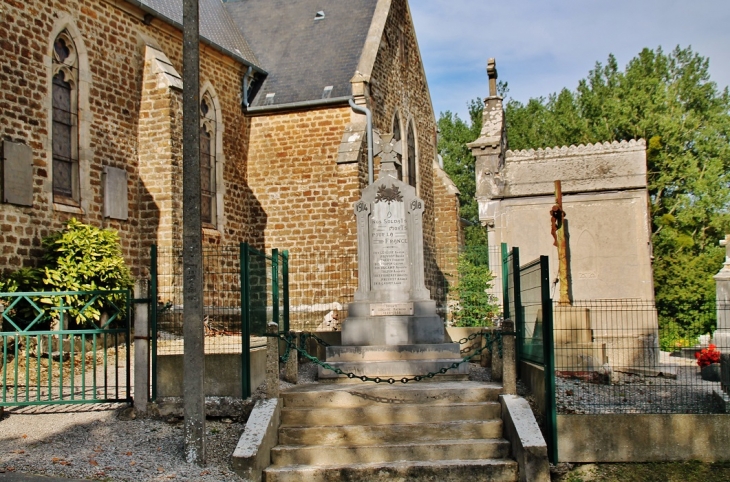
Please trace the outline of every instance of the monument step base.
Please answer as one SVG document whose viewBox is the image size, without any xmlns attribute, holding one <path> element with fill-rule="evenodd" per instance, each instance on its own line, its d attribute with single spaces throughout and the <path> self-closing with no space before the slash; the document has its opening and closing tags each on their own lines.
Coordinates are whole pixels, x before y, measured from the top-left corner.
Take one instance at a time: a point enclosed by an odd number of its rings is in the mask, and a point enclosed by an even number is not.
<svg viewBox="0 0 730 482">
<path fill-rule="evenodd" d="M 469 371 L 469 363 L 462 363 L 455 368 L 451 368 L 452 364 L 461 362 L 461 358 L 426 360 L 402 360 L 355 362 L 327 362 L 334 368 L 338 368 L 346 373 L 352 373 L 356 376 L 362 376 L 400 379 L 402 377 L 425 376 L 430 373 L 437 373 L 443 368 L 450 368 L 444 375 L 462 375 L 468 377 Z M 318 379 L 347 378 L 346 374 L 339 375 L 333 371 L 324 369 L 321 365 L 318 369 Z"/>
<path fill-rule="evenodd" d="M 328 363 L 339 362 L 359 362 L 382 361 L 433 360 L 461 358 L 460 345 L 456 343 L 442 343 L 438 344 L 398 345 L 356 346 L 331 346 L 326 348 L 326 358 Z"/>
<path fill-rule="evenodd" d="M 506 459 L 484 459 L 480 460 L 401 461 L 384 463 L 314 466 L 301 465 L 281 466 L 270 466 L 265 472 L 267 482 L 300 482 L 304 480 L 311 482 L 329 482 L 337 480 L 345 480 L 353 482 L 383 482 L 397 480 L 405 482 L 418 481 L 460 482 L 466 480 L 477 482 L 486 481 L 519 481 L 517 462 Z"/>
<path fill-rule="evenodd" d="M 386 345 L 390 346 L 420 344 L 442 344 L 445 339 L 445 329 L 443 320 L 435 314 L 429 315 L 397 316 L 376 316 L 356 317 L 350 316 L 343 322 L 341 340 L 343 346 L 375 346 Z"/>
</svg>

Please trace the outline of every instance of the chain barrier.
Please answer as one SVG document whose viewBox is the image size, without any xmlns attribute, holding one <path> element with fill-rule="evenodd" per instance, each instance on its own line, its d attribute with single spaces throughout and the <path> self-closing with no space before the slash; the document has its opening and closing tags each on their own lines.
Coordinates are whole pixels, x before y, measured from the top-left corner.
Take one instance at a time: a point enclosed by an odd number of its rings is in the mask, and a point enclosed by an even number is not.
<svg viewBox="0 0 730 482">
<path fill-rule="evenodd" d="M 287 346 L 285 354 L 279 358 L 284 363 L 288 361 L 292 348 L 310 361 L 339 375 L 344 375 L 351 379 L 358 379 L 364 382 L 372 382 L 377 383 L 386 382 L 392 385 L 397 382 L 405 384 L 411 381 L 421 381 L 425 379 L 430 379 L 439 374 L 445 374 L 450 370 L 454 369 L 480 355 L 485 350 L 492 351 L 492 346 L 496 341 L 499 357 L 503 357 L 503 336 L 508 335 L 512 336 L 517 333 L 498 331 L 473 333 L 466 337 L 461 339 L 457 342 L 462 345 L 481 336 L 486 339 L 486 344 L 477 349 L 470 355 L 465 357 L 459 362 L 454 362 L 450 366 L 442 368 L 436 372 L 430 372 L 424 375 L 419 375 L 411 377 L 394 378 L 370 377 L 344 371 L 318 359 L 307 352 L 306 345 L 307 338 L 313 338 L 322 346 L 331 346 L 326 342 L 312 333 L 302 332 L 299 337 L 300 346 L 295 342 L 296 334 L 293 330 L 288 333 L 264 334 L 268 337 L 276 337 L 286 342 Z"/>
</svg>

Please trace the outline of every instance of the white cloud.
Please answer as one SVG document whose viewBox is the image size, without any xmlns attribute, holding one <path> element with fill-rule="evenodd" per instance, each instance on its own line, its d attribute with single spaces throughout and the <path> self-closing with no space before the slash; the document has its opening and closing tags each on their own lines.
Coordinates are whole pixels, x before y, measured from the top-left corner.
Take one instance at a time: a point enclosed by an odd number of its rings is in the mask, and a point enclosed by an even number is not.
<svg viewBox="0 0 730 482">
<path fill-rule="evenodd" d="M 613 53 L 622 67 L 644 47 L 655 48 L 660 46 L 668 52 L 678 45 L 685 47 L 691 45 L 694 51 L 709 58 L 712 79 L 722 87 L 730 85 L 730 0 L 697 0 L 690 2 L 675 0 L 516 0 L 500 3 L 480 0 L 409 0 L 436 112 L 452 110 L 466 117 L 466 102 L 474 97 L 487 95 L 486 59 L 496 57 L 500 80 L 509 82 L 511 97 L 524 102 L 531 97 L 545 96 L 564 87 L 574 89 L 579 79 L 584 78 L 597 61 L 605 62 L 609 53 Z"/>
</svg>

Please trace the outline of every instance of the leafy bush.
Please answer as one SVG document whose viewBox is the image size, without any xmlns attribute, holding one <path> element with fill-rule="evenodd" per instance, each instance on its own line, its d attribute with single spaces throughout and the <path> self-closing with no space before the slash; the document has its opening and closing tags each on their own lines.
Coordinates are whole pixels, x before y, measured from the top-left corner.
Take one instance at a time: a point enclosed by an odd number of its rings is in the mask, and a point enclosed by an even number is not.
<svg viewBox="0 0 730 482">
<path fill-rule="evenodd" d="M 469 327 L 490 326 L 495 315 L 499 312 L 499 308 L 494 297 L 487 292 L 494 277 L 489 268 L 487 251 L 480 253 L 469 250 L 459 255 L 458 264 L 458 270 L 459 278 L 453 289 L 458 298 L 458 304 L 453 312 L 454 325 L 460 327 Z"/>
<path fill-rule="evenodd" d="M 122 290 L 131 288 L 133 281 L 129 270 L 124 261 L 119 243 L 119 237 L 116 231 L 86 225 L 75 219 L 71 219 L 64 230 L 53 234 L 43 239 L 42 244 L 44 251 L 41 268 L 25 268 L 8 274 L 0 283 L 0 291 L 6 292 L 29 291 L 91 291 Z M 87 295 L 70 295 L 62 297 L 45 297 L 38 300 L 43 306 L 59 306 L 61 302 L 71 308 L 65 312 L 77 326 L 88 326 L 92 320 L 100 321 L 103 311 L 124 311 L 124 296 L 120 294 L 98 298 L 83 311 L 83 307 L 93 298 Z M 60 311 L 48 309 L 47 316 L 58 320 Z M 15 313 L 22 318 L 23 313 Z"/>
</svg>

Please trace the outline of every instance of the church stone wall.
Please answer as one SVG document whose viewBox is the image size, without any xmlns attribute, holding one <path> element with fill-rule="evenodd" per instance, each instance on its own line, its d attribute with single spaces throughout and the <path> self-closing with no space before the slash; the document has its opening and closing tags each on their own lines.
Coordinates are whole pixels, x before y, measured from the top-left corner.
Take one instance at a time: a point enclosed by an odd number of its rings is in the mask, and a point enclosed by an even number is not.
<svg viewBox="0 0 730 482">
<path fill-rule="evenodd" d="M 169 209 L 153 194 L 156 189 L 173 200 L 181 191 L 180 173 L 165 172 L 174 165 L 148 170 L 144 180 L 140 177 L 141 163 L 152 162 L 149 156 L 160 155 L 178 163 L 181 158 L 181 122 L 174 109 L 179 109 L 179 93 L 171 92 L 157 99 L 154 85 L 144 81 L 145 44 L 154 45 L 166 54 L 174 68 L 181 73 L 182 33 L 154 18 L 150 26 L 143 23 L 144 13 L 127 3 L 92 0 L 3 0 L 0 15 L 0 29 L 4 32 L 0 44 L 0 140 L 28 145 L 32 151 L 33 181 L 33 206 L 0 203 L 0 270 L 33 265 L 39 256 L 41 238 L 59 229 L 72 217 L 93 225 L 116 229 L 120 233 L 124 255 L 136 275 L 144 275 L 151 243 L 165 241 L 156 235 L 167 231 L 178 240 L 179 234 L 164 223 L 178 223 L 174 218 L 160 217 L 161 210 Z M 201 50 L 201 86 L 207 79 L 215 91 L 223 116 L 223 185 L 225 210 L 217 229 L 206 230 L 206 242 L 226 244 L 247 240 L 258 242 L 246 221 L 258 205 L 241 179 L 245 179 L 246 120 L 240 107 L 240 89 L 244 66 L 202 45 Z M 51 113 L 51 59 L 53 38 L 65 28 L 70 31 L 83 58 L 80 63 L 79 112 L 80 206 L 53 204 L 50 125 Z M 121 169 L 127 172 L 127 199 L 129 214 L 128 220 L 115 220 L 103 216 L 104 188 L 103 170 L 105 166 Z M 146 136 L 150 139 L 165 138 L 167 143 L 149 145 L 144 153 L 138 140 Z M 161 129 L 166 132 L 151 132 L 143 129 Z M 169 179 L 163 187 L 159 178 Z"/>
</svg>

